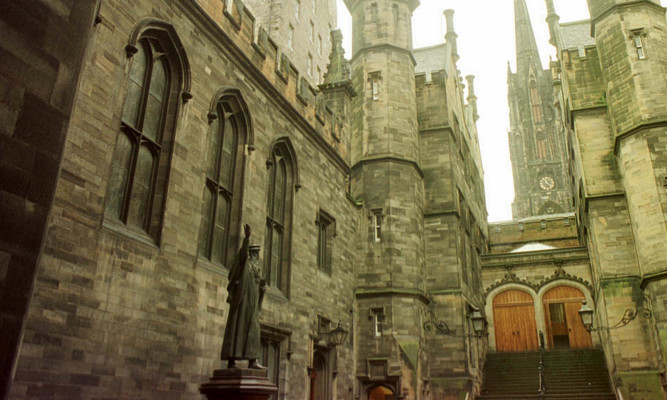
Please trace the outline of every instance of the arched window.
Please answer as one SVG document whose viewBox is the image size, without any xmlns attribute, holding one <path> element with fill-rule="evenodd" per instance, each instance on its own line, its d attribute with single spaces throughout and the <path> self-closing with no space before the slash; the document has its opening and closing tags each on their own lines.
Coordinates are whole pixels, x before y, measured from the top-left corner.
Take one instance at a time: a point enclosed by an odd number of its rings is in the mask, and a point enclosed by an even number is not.
<svg viewBox="0 0 667 400">
<path fill-rule="evenodd" d="M 540 129 L 536 135 L 536 151 L 538 159 L 549 159 L 550 155 L 548 143 L 544 134 Z"/>
<path fill-rule="evenodd" d="M 149 234 L 154 240 L 158 239 L 167 180 L 169 163 L 178 105 L 178 97 L 182 86 L 184 66 L 181 62 L 186 59 L 181 46 L 173 42 L 175 35 L 162 28 L 147 28 L 137 39 L 135 44 L 127 46 L 132 50 L 128 54 L 132 55 L 126 94 L 121 117 L 121 126 L 112 164 L 112 172 L 105 215 L 129 227 Z"/>
<path fill-rule="evenodd" d="M 275 142 L 270 153 L 270 157 L 267 161 L 269 186 L 267 192 L 266 230 L 264 244 L 264 275 L 269 285 L 278 289 L 288 295 L 289 273 L 289 259 L 291 222 L 293 195 L 297 180 L 296 175 L 296 161 L 292 147 L 288 139 L 282 138 Z"/>
<path fill-rule="evenodd" d="M 225 265 L 238 244 L 238 228 L 240 224 L 242 183 L 244 160 L 244 149 L 251 126 L 247 108 L 240 94 L 234 90 L 228 90 L 215 97 L 209 112 L 210 130 L 208 152 L 206 160 L 206 174 L 204 196 L 204 207 L 199 242 L 199 256 L 216 264 Z"/>
</svg>

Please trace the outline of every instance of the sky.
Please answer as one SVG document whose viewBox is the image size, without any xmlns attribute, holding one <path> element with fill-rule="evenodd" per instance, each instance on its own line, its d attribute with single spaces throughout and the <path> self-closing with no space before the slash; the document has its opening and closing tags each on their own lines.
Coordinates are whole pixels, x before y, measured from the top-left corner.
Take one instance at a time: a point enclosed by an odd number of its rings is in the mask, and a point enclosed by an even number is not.
<svg viewBox="0 0 667 400">
<path fill-rule="evenodd" d="M 475 75 L 475 89 L 478 100 L 478 110 L 480 117 L 477 123 L 484 170 L 487 208 L 490 222 L 512 219 L 511 209 L 514 193 L 507 135 L 509 128 L 509 111 L 507 103 L 507 61 L 511 63 L 512 71 L 516 71 L 513 0 L 421 0 L 421 4 L 413 13 L 413 46 L 417 48 L 443 43 L 446 28 L 442 11 L 450 8 L 455 10 L 454 25 L 458 36 L 459 68 L 463 76 Z M 547 69 L 549 56 L 555 57 L 555 48 L 548 43 L 549 35 L 546 21 L 546 6 L 544 0 L 526 0 L 543 65 Z M 555 6 L 561 22 L 575 21 L 589 18 L 586 0 L 554 0 Z M 338 0 L 338 24 L 344 35 L 344 44 L 347 58 L 351 56 L 351 27 L 350 16 L 342 0 Z M 667 6 L 667 0 L 661 0 L 663 6 Z"/>
</svg>

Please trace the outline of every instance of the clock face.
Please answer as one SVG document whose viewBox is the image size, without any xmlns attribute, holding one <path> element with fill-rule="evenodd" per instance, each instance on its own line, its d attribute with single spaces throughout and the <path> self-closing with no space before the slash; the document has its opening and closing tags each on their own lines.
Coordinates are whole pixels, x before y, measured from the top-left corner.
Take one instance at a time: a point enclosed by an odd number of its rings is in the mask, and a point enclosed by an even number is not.
<svg viewBox="0 0 667 400">
<path fill-rule="evenodd" d="M 544 176 L 540 178 L 539 183 L 541 189 L 546 190 L 551 190 L 555 187 L 555 182 L 553 178 L 549 176 Z"/>
</svg>

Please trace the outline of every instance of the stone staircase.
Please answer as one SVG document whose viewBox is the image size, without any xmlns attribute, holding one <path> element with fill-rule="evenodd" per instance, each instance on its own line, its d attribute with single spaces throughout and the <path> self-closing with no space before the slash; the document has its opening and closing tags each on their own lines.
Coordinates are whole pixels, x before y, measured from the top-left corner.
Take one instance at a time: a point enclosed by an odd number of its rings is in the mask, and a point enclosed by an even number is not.
<svg viewBox="0 0 667 400">
<path fill-rule="evenodd" d="M 608 372 L 602 350 L 567 350 L 538 352 L 508 353 L 488 354 L 484 369 L 483 382 L 481 393 L 476 399 L 485 400 L 500 400 L 549 399 L 572 400 L 578 399 L 597 400 L 613 400 L 617 399 L 610 385 Z M 544 390 L 541 396 L 539 392 L 539 367 L 541 358 L 543 361 Z"/>
</svg>

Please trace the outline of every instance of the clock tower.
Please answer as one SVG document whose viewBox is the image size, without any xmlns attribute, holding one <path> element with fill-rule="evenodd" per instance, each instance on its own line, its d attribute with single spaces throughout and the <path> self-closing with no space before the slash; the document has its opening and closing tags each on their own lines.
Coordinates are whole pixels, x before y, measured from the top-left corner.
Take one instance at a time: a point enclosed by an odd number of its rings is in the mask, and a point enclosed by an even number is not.
<svg viewBox="0 0 667 400">
<path fill-rule="evenodd" d="M 510 124 L 509 141 L 515 191 L 515 197 L 512 207 L 514 219 L 547 214 L 563 213 L 571 210 L 571 191 L 567 173 L 566 154 L 562 121 L 556 109 L 558 97 L 554 93 L 553 84 L 558 78 L 558 74 L 542 67 L 525 0 L 515 0 L 515 25 L 517 60 L 515 74 L 508 66 L 508 91 L 510 114 Z"/>
</svg>

